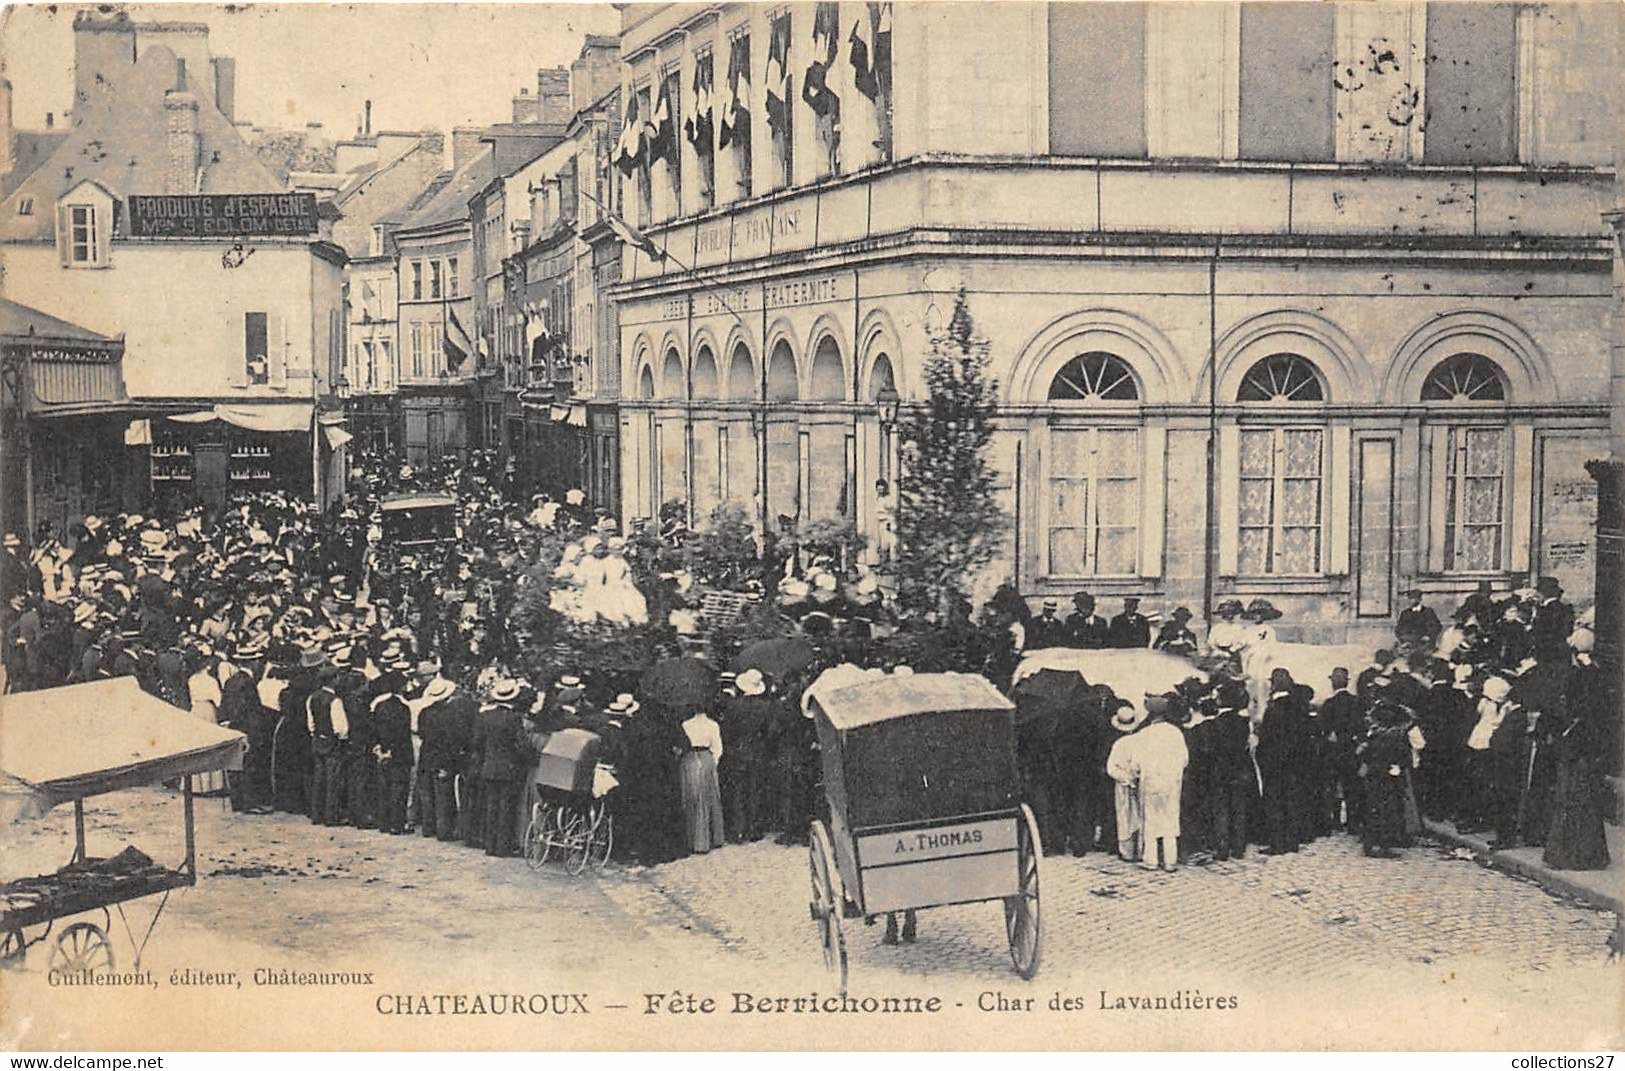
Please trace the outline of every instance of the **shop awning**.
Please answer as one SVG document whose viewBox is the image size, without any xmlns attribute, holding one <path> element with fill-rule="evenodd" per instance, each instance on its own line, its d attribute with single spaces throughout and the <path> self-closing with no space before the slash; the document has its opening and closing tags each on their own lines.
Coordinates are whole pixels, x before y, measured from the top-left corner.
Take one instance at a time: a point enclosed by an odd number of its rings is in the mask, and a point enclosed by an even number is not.
<svg viewBox="0 0 1625 1071">
<path fill-rule="evenodd" d="M 139 419 L 130 421 L 125 430 L 125 445 L 130 446 L 140 446 L 151 445 L 152 440 L 150 419 Z"/>
<path fill-rule="evenodd" d="M 354 436 L 344 429 L 335 425 L 324 424 L 322 430 L 327 443 L 330 449 L 337 450 L 345 444 L 353 440 Z"/>
<path fill-rule="evenodd" d="M 307 404 L 247 404 L 219 404 L 207 409 L 169 416 L 170 420 L 182 423 L 195 424 L 216 420 L 249 430 L 261 432 L 308 432 L 311 425 L 311 407 Z"/>
<path fill-rule="evenodd" d="M 584 405 L 575 405 L 570 408 L 568 416 L 568 424 L 572 426 L 581 427 L 586 427 L 588 423 L 587 412 L 587 407 Z"/>
</svg>

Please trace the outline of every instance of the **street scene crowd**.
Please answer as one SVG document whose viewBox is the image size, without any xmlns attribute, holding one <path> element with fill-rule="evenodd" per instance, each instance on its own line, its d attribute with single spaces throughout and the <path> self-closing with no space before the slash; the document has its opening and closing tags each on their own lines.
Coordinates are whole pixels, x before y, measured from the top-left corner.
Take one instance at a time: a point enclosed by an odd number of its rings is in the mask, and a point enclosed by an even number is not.
<svg viewBox="0 0 1625 1071">
<path fill-rule="evenodd" d="M 357 461 L 349 495 L 324 513 L 279 492 L 243 496 L 218 513 L 197 507 L 175 518 L 89 517 L 70 534 L 5 535 L 4 688 L 12 692 L 131 676 L 150 694 L 248 737 L 243 770 L 201 787 L 227 795 L 238 813 L 303 813 L 312 821 L 464 842 L 496 856 L 516 853 L 536 793 L 533 769 L 552 734 L 582 728 L 600 738 L 619 827 L 616 856 L 646 866 L 766 836 L 801 844 L 820 809 L 820 761 L 806 694 L 821 676 L 955 671 L 986 675 L 1015 701 L 1019 763 L 1047 853 L 1115 852 L 1153 868 L 1296 850 L 1307 841 L 1346 829 L 1375 857 L 1396 856 L 1431 818 L 1494 834 L 1498 846 L 1541 845 L 1552 868 L 1602 869 L 1618 721 L 1591 655 L 1594 635 L 1550 577 L 1510 593 L 1484 585 L 1441 620 L 1418 589 L 1396 623 L 1394 644 L 1361 664 L 1332 666 L 1325 681 L 1300 680 L 1272 659 L 1278 610 L 1265 599 L 1221 601 L 1200 640 L 1184 607 L 1160 621 L 1131 598 L 1110 618 L 1083 592 L 1065 617 L 1052 599 L 1036 613 L 1007 585 L 978 609 L 954 592 L 926 611 L 900 609 L 884 572 L 863 564 L 837 531 L 783 529 L 759 541 L 742 515 L 721 511 L 698 531 L 675 509 L 627 534 L 578 492 L 522 499 L 488 455 L 418 467 L 373 458 Z M 1181 684 L 1150 694 L 1088 681 L 1088 671 L 1020 673 L 1025 654 L 1059 648 L 1145 651 L 1189 664 Z M 455 496 L 456 532 L 440 541 L 387 540 L 382 503 L 402 491 Z"/>
</svg>

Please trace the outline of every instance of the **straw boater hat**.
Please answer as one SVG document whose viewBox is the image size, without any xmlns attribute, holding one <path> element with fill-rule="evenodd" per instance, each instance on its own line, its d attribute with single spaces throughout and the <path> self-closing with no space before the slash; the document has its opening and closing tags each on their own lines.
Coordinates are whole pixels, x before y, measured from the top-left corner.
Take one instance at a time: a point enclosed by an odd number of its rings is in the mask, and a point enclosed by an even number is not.
<svg viewBox="0 0 1625 1071">
<path fill-rule="evenodd" d="M 1144 711 L 1138 710 L 1128 700 L 1118 699 L 1119 707 L 1114 713 L 1111 720 L 1112 727 L 1121 732 L 1127 733 L 1139 727 L 1145 719 L 1146 715 Z"/>
<path fill-rule="evenodd" d="M 623 717 L 632 715 L 642 708 L 631 693 L 619 693 L 608 709 L 610 713 L 619 715 Z"/>
<path fill-rule="evenodd" d="M 444 699 L 451 695 L 455 689 L 455 684 L 443 678 L 438 677 L 427 684 L 420 698 L 428 703 L 434 703 Z"/>
<path fill-rule="evenodd" d="M 95 606 L 91 603 L 87 602 L 82 602 L 77 605 L 73 612 L 73 624 L 84 624 L 90 620 L 95 616 L 96 610 Z"/>
<path fill-rule="evenodd" d="M 740 673 L 735 681 L 735 685 L 742 695 L 757 696 L 764 694 L 767 689 L 766 680 L 759 669 L 751 668 Z"/>
<path fill-rule="evenodd" d="M 522 691 L 522 685 L 516 680 L 509 678 L 496 681 L 491 688 L 490 698 L 495 702 L 502 703 L 511 702 L 519 697 Z"/>
</svg>

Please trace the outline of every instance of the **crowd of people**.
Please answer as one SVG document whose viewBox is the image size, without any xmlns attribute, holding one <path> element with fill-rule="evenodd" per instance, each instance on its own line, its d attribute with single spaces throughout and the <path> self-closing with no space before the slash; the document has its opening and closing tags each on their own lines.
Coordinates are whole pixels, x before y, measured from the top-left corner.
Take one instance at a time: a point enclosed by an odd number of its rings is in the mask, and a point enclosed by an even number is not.
<svg viewBox="0 0 1625 1071">
<path fill-rule="evenodd" d="M 172 518 L 88 517 L 70 534 L 7 535 L 0 567 L 7 691 L 133 676 L 151 695 L 246 734 L 245 766 L 220 787 L 240 814 L 299 813 L 313 821 L 462 841 L 497 856 L 515 853 L 530 813 L 538 758 L 560 729 L 594 732 L 616 780 L 617 854 L 646 866 L 760 837 L 801 844 L 820 806 L 817 738 L 803 697 L 820 672 L 844 664 L 906 672 L 975 671 L 1010 689 L 1023 653 L 1042 648 L 1151 649 L 1189 661 L 1193 672 L 1176 690 L 1129 695 L 1083 681 L 1059 718 L 1018 718 L 1018 758 L 1048 853 L 1110 851 L 1152 867 L 1235 858 L 1255 845 L 1276 854 L 1340 829 L 1358 833 L 1371 855 L 1388 855 L 1410 843 L 1424 816 L 1494 833 L 1500 845 L 1543 844 L 1553 867 L 1606 866 L 1601 826 L 1617 718 L 1590 655 L 1592 635 L 1547 577 L 1531 592 L 1476 591 L 1443 627 L 1417 591 L 1398 621 L 1394 650 L 1332 672 L 1326 698 L 1267 660 L 1279 611 L 1265 600 L 1222 603 L 1200 641 L 1183 606 L 1161 620 L 1130 597 L 1110 620 L 1082 592 L 1065 618 L 1051 599 L 1036 612 L 1005 586 L 979 611 L 951 592 L 930 612 L 904 619 L 879 576 L 850 561 L 770 539 L 727 564 L 732 584 L 758 597 L 742 621 L 702 630 L 697 555 L 674 518 L 628 534 L 578 493 L 520 501 L 488 457 L 417 467 L 379 458 L 358 462 L 350 495 L 323 511 L 282 493 L 260 493 Z M 385 538 L 384 500 L 398 491 L 448 491 L 458 503 L 455 539 L 410 544 Z M 698 654 L 717 667 L 702 690 L 673 693 L 651 685 L 653 665 Z M 802 657 L 756 666 L 735 659 L 747 641 L 767 636 L 794 638 Z"/>
</svg>

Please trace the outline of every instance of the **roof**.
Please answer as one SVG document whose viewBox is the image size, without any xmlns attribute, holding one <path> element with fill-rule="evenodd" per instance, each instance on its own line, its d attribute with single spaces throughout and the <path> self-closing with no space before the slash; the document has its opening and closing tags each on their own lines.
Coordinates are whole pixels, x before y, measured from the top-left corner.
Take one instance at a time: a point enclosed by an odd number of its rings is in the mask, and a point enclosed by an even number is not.
<svg viewBox="0 0 1625 1071">
<path fill-rule="evenodd" d="M 60 147 L 70 134 L 66 129 L 45 131 L 16 131 L 13 135 L 13 149 L 12 170 L 0 177 L 0 197 L 8 196 Z"/>
<path fill-rule="evenodd" d="M 245 738 L 242 733 L 216 726 L 144 693 L 132 676 L 9 695 L 0 711 L 0 771 L 7 776 L 0 811 L 36 816 L 62 802 L 209 771 L 240 767 Z"/>
<path fill-rule="evenodd" d="M 86 180 L 96 181 L 117 197 L 165 193 L 168 158 L 166 95 L 174 86 L 177 60 L 169 49 L 155 45 L 121 75 L 105 97 L 96 103 L 47 159 L 10 192 L 0 207 L 0 240 L 49 240 L 54 236 L 55 212 L 37 208 L 31 215 L 19 216 L 14 205 L 18 197 L 33 196 L 38 205 L 53 206 L 62 194 Z M 263 193 L 284 191 L 286 187 L 262 164 L 236 128 L 204 94 L 192 94 L 198 105 L 197 118 L 203 164 L 202 193 Z"/>
<path fill-rule="evenodd" d="M 41 311 L 0 297 L 0 336 L 11 337 L 34 336 L 56 340 L 66 340 L 111 343 L 113 339 Z"/>
<path fill-rule="evenodd" d="M 974 674 L 938 673 L 880 676 L 819 691 L 811 700 L 835 729 L 843 731 L 925 714 L 965 711 L 1009 712 L 1015 706 L 985 678 Z"/>
<path fill-rule="evenodd" d="M 474 157 L 453 173 L 439 189 L 427 197 L 402 220 L 402 230 L 425 228 L 448 222 L 465 221 L 469 218 L 469 200 L 495 177 L 494 150 L 487 144 Z"/>
</svg>

